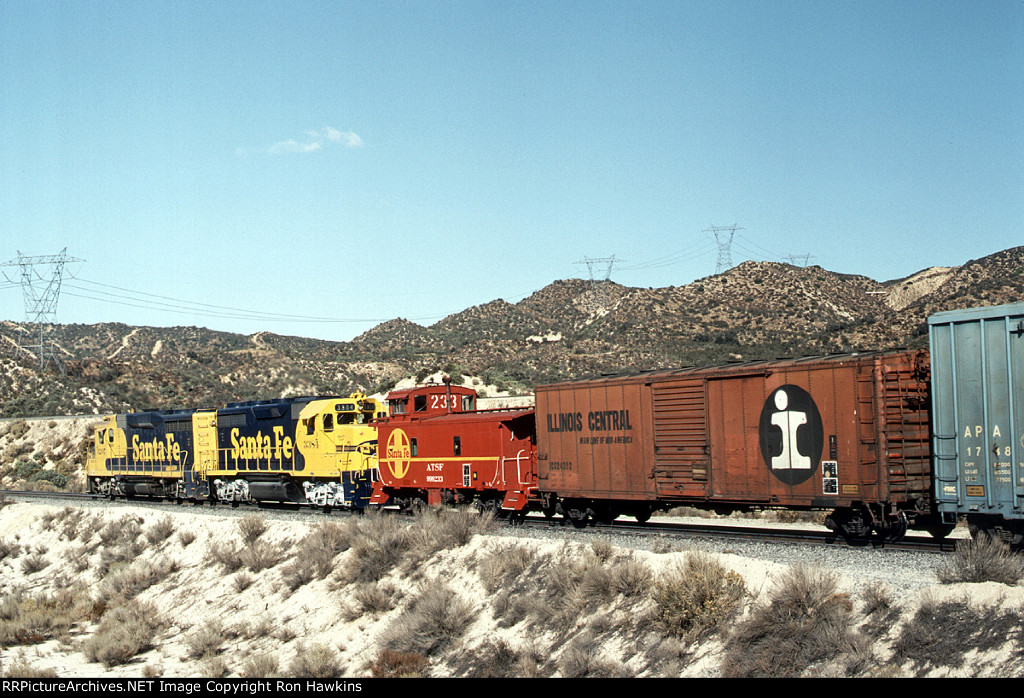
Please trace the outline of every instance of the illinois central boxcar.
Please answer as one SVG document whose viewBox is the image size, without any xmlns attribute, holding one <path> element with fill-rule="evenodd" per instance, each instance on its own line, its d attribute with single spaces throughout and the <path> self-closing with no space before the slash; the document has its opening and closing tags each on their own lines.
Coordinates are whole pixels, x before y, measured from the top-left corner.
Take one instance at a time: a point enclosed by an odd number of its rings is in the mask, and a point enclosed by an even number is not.
<svg viewBox="0 0 1024 698">
<path fill-rule="evenodd" d="M 389 416 L 378 424 L 379 456 L 379 480 L 375 485 L 371 504 L 392 504 L 409 509 L 425 504 L 470 504 L 499 513 L 521 513 L 527 508 L 536 489 L 533 409 L 475 410 L 476 393 L 471 389 L 444 384 L 391 392 L 388 396 Z"/>
<path fill-rule="evenodd" d="M 688 504 L 724 511 L 759 508 L 830 510 L 828 525 L 851 539 L 875 535 L 898 540 L 910 525 L 947 533 L 936 523 L 930 484 L 929 367 L 927 351 L 903 351 L 753 362 L 539 386 L 536 390 L 539 490 L 547 510 L 561 510 L 577 525 L 627 514 L 644 521 L 654 510 Z"/>
</svg>

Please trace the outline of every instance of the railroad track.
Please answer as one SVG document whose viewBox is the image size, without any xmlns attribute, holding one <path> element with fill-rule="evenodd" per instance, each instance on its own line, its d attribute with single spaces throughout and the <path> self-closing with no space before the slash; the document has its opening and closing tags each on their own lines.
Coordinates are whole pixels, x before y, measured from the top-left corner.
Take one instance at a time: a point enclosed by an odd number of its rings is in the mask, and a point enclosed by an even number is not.
<svg viewBox="0 0 1024 698">
<path fill-rule="evenodd" d="M 826 529 L 795 526 L 752 525 L 748 523 L 708 522 L 701 520 L 674 521 L 664 518 L 657 518 L 642 524 L 625 519 L 606 524 L 593 524 L 581 529 L 575 529 L 568 520 L 560 517 L 547 518 L 538 513 L 506 524 L 513 528 L 546 529 L 557 528 L 572 531 L 583 531 L 591 534 L 641 537 L 659 535 L 682 541 L 706 539 L 769 542 L 784 544 L 879 549 L 920 552 L 947 553 L 954 551 L 956 544 L 963 537 L 951 537 L 940 540 L 925 534 L 910 533 L 900 542 L 879 541 L 875 542 L 851 543 L 835 533 Z M 76 501 L 112 502 L 181 511 L 184 502 L 145 498 L 118 498 L 111 500 L 94 494 L 66 492 L 0 491 L 0 497 L 18 500 L 50 499 Z M 286 503 L 264 503 L 257 506 L 194 503 L 208 512 L 289 511 L 304 511 L 319 516 L 351 513 L 343 509 L 327 513 L 306 505 Z"/>
</svg>

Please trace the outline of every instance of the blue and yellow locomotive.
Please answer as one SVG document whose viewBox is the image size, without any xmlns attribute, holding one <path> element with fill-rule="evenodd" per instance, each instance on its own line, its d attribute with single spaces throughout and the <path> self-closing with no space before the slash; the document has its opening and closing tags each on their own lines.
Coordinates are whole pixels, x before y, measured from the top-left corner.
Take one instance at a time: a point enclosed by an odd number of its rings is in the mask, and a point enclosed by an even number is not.
<svg viewBox="0 0 1024 698">
<path fill-rule="evenodd" d="M 147 496 L 234 503 L 267 501 L 306 503 L 325 508 L 338 507 L 363 508 L 370 498 L 373 483 L 377 478 L 376 460 L 377 434 L 375 422 L 385 414 L 381 402 L 358 392 L 346 397 L 302 397 L 229 404 L 221 409 L 136 412 L 107 417 L 90 439 L 86 470 L 89 491 L 107 496 Z"/>
</svg>

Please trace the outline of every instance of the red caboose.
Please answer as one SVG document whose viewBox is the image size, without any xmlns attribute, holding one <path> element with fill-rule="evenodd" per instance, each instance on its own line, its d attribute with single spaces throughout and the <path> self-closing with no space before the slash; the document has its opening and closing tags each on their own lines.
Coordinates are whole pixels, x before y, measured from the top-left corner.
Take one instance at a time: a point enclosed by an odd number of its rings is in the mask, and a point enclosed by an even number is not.
<svg viewBox="0 0 1024 698">
<path fill-rule="evenodd" d="M 534 413 L 532 409 L 476 410 L 476 391 L 447 383 L 391 392 L 388 396 L 389 417 L 378 424 L 379 466 L 380 479 L 375 484 L 371 504 L 395 504 L 405 509 L 424 504 L 457 504 L 470 503 L 499 512 L 522 512 L 536 495 L 537 477 Z"/>
</svg>

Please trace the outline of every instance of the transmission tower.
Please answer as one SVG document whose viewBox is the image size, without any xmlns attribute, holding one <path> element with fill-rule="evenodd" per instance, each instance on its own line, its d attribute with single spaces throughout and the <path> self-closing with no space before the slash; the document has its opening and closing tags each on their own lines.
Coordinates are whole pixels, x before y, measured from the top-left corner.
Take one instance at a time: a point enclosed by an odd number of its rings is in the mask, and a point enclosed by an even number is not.
<svg viewBox="0 0 1024 698">
<path fill-rule="evenodd" d="M 815 255 L 809 254 L 795 255 L 789 255 L 785 258 L 790 261 L 790 263 L 796 266 L 798 262 L 803 262 L 798 266 L 806 267 L 809 262 L 809 260 L 815 258 Z"/>
<path fill-rule="evenodd" d="M 8 281 L 20 281 L 24 298 L 26 317 L 29 333 L 19 336 L 16 355 L 24 352 L 37 359 L 41 371 L 50 362 L 63 373 L 64 368 L 56 350 L 56 311 L 65 265 L 83 260 L 67 256 L 65 248 L 60 254 L 45 256 L 24 256 L 19 250 L 17 259 L 0 264 L 0 268 Z"/>
<path fill-rule="evenodd" d="M 585 264 L 588 270 L 590 285 L 589 301 L 590 305 L 589 312 L 595 313 L 608 305 L 608 296 L 607 287 L 604 282 L 609 281 L 612 270 L 616 262 L 622 262 L 626 260 L 617 259 L 614 255 L 609 258 L 590 258 L 586 257 L 582 260 L 575 262 L 575 264 Z M 595 277 L 595 268 L 601 265 L 606 265 L 604 279 L 600 280 Z"/>
<path fill-rule="evenodd" d="M 716 275 L 732 267 L 731 248 L 733 238 L 736 231 L 744 229 L 734 225 L 727 227 L 712 226 L 703 232 L 710 232 L 714 235 L 718 248 L 718 257 L 716 267 Z"/>
</svg>

